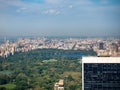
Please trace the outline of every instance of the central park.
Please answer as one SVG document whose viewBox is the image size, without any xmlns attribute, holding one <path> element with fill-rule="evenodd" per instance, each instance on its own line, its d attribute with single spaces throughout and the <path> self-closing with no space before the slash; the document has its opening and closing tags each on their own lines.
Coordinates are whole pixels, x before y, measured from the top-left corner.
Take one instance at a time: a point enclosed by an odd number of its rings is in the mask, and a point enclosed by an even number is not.
<svg viewBox="0 0 120 90">
<path fill-rule="evenodd" d="M 63 79 L 65 83 L 65 90 L 81 90 L 82 84 L 81 80 L 82 78 L 82 71 L 81 60 L 82 56 L 94 56 L 97 54 L 92 50 L 88 50 L 90 51 L 84 50 L 68 50 L 50 49 L 39 49 L 35 50 L 27 52 L 16 53 L 16 54 L 7 58 L 4 58 L 0 57 L 0 90 L 53 90 L 54 88 L 54 84 L 60 80 L 58 79 Z"/>
</svg>

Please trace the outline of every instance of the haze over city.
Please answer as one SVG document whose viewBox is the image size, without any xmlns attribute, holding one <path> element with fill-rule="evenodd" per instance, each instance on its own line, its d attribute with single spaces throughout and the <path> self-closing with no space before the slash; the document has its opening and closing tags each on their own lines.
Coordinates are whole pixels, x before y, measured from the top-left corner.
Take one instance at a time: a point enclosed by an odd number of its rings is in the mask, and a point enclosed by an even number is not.
<svg viewBox="0 0 120 90">
<path fill-rule="evenodd" d="M 109 35 L 114 36 L 120 36 L 120 9 L 120 0 L 0 0 L 0 36 L 27 36 L 35 35 L 46 36 L 105 36 Z"/>
<path fill-rule="evenodd" d="M 0 90 L 120 90 L 120 0 L 0 0 Z"/>
</svg>

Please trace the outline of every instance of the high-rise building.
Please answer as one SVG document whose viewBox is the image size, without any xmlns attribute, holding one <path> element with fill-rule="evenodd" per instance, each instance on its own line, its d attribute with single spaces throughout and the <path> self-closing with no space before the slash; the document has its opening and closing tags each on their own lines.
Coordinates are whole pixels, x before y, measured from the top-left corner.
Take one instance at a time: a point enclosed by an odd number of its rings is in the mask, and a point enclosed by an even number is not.
<svg viewBox="0 0 120 90">
<path fill-rule="evenodd" d="M 120 90 L 120 57 L 83 57 L 82 60 L 82 90 Z"/>
<path fill-rule="evenodd" d="M 103 50 L 104 48 L 104 44 L 105 43 L 101 42 L 99 44 L 99 50 Z"/>
<path fill-rule="evenodd" d="M 120 41 L 118 41 L 118 45 L 120 48 Z"/>
<path fill-rule="evenodd" d="M 116 43 L 114 46 L 114 50 L 117 54 L 118 50 L 118 45 Z"/>
</svg>

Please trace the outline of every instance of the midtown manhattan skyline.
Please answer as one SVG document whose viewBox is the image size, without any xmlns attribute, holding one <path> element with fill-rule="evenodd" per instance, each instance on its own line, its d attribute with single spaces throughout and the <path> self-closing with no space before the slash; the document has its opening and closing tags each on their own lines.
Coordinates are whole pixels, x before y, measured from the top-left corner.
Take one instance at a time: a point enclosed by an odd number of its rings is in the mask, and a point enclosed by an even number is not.
<svg viewBox="0 0 120 90">
<path fill-rule="evenodd" d="M 41 35 L 58 36 L 83 36 L 104 36 L 109 35 L 120 36 L 120 9 L 120 0 L 0 0 L 0 36 L 6 36 L 8 35 L 12 36 L 31 35 Z"/>
</svg>

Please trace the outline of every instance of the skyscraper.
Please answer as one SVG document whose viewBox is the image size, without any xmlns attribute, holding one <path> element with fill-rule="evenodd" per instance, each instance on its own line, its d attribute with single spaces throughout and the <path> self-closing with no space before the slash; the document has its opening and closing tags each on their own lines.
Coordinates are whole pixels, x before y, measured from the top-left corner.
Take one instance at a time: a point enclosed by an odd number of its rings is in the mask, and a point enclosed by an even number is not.
<svg viewBox="0 0 120 90">
<path fill-rule="evenodd" d="M 104 44 L 105 43 L 101 42 L 99 44 L 99 50 L 103 50 L 104 48 Z"/>
<path fill-rule="evenodd" d="M 120 57 L 83 57 L 82 60 L 82 90 L 120 90 Z"/>
</svg>

